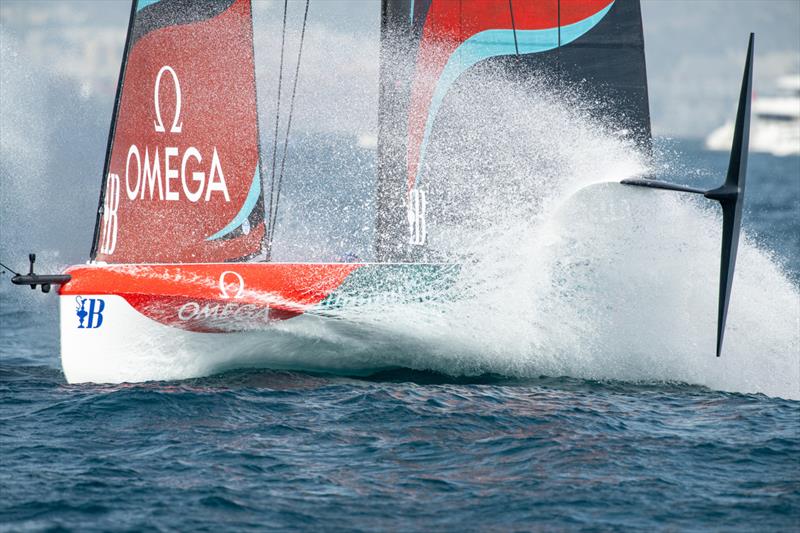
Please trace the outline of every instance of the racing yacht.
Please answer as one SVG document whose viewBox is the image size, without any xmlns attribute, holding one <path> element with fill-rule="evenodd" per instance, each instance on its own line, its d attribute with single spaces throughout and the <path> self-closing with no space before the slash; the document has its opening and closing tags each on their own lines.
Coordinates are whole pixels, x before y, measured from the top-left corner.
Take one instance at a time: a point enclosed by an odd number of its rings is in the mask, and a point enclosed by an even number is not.
<svg viewBox="0 0 800 533">
<path fill-rule="evenodd" d="M 133 0 L 107 145 L 94 233 L 87 262 L 57 274 L 36 274 L 32 253 L 29 273 L 16 275 L 12 282 L 48 291 L 59 285 L 61 356 L 67 382 L 134 382 L 194 378 L 236 368 L 286 366 L 284 340 L 295 331 L 315 331 L 329 343 L 354 331 L 359 302 L 376 302 L 386 307 L 450 296 L 462 265 L 441 260 L 434 249 L 449 184 L 426 173 L 427 155 L 450 140 L 443 125 L 452 97 L 481 89 L 481 76 L 470 76 L 478 68 L 507 69 L 518 79 L 544 73 L 558 84 L 586 83 L 615 106 L 610 109 L 626 134 L 649 146 L 650 121 L 640 5 L 638 0 L 383 0 L 380 22 L 380 62 L 374 262 L 348 256 L 337 262 L 274 260 L 282 236 L 276 229 L 289 208 L 282 193 L 286 157 L 264 143 L 262 132 L 276 130 L 278 120 L 290 134 L 308 15 L 316 0 L 305 1 L 295 66 L 282 47 L 262 52 L 280 55 L 277 95 L 257 92 L 253 15 L 251 0 Z M 721 204 L 723 224 L 716 348 L 720 355 L 736 256 L 747 161 L 753 42 L 751 37 L 741 90 L 728 174 L 722 187 L 707 191 L 645 178 L 625 180 L 618 187 L 632 186 L 702 195 Z M 338 371 L 336 359 L 320 357 L 313 370 Z M 257 102 L 274 103 L 275 117 L 259 114 Z M 282 30 L 286 36 L 288 2 L 284 2 Z M 291 97 L 282 99 L 281 84 L 291 89 Z M 343 186 L 332 177 L 325 187 Z"/>
</svg>

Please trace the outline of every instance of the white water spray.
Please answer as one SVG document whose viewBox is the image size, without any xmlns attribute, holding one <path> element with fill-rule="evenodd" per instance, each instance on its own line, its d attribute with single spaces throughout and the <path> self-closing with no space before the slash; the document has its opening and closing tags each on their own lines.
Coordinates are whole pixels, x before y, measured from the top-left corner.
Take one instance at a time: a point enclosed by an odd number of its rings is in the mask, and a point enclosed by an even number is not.
<svg viewBox="0 0 800 533">
<path fill-rule="evenodd" d="M 611 127 L 590 119 L 591 110 L 569 105 L 545 91 L 524 94 L 489 80 L 482 98 L 492 112 L 477 113 L 474 98 L 462 121 L 450 123 L 450 146 L 467 147 L 455 161 L 453 152 L 443 152 L 429 166 L 427 180 L 448 184 L 450 210 L 462 215 L 433 242 L 456 258 L 467 258 L 457 285 L 435 301 L 390 307 L 372 304 L 341 310 L 337 316 L 354 325 L 352 335 L 339 337 L 337 349 L 320 354 L 305 342 L 288 349 L 300 367 L 323 368 L 329 364 L 344 371 L 395 366 L 435 371 L 455 376 L 491 373 L 518 377 L 553 376 L 634 381 L 686 382 L 721 390 L 800 398 L 800 300 L 798 290 L 765 251 L 744 236 L 740 247 L 723 355 L 714 357 L 721 225 L 716 206 L 683 194 L 627 188 L 615 182 L 646 171 L 645 157 Z M 492 116 L 493 123 L 476 123 L 476 116 Z"/>
<path fill-rule="evenodd" d="M 716 389 L 800 398 L 800 308 L 798 291 L 767 254 L 745 238 L 740 248 L 723 357 L 714 358 L 720 221 L 715 207 L 684 196 L 607 184 L 644 172 L 647 160 L 611 125 L 591 120 L 592 109 L 578 99 L 562 99 L 532 84 L 530 90 L 512 89 L 490 73 L 480 94 L 464 94 L 448 103 L 445 141 L 430 146 L 425 177 L 429 185 L 447 186 L 448 197 L 438 196 L 441 213 L 432 213 L 434 246 L 457 261 L 466 260 L 456 287 L 425 301 L 392 306 L 368 303 L 331 312 L 339 321 L 336 328 L 291 319 L 270 328 L 275 337 L 245 336 L 238 347 L 222 335 L 209 344 L 219 353 L 213 361 L 199 361 L 192 346 L 178 347 L 170 365 L 202 373 L 242 365 L 228 354 L 253 352 L 252 366 L 303 368 L 354 373 L 393 366 L 438 371 L 455 377 L 489 372 L 516 377 L 554 376 L 641 381 L 677 381 L 704 385 Z M 342 91 L 343 105 L 323 122 L 340 130 L 369 130 L 370 124 L 352 112 L 377 98 Z M 3 154 L 25 164 L 38 151 L 35 144 L 6 128 L 2 137 Z M 170 338 L 140 339 L 149 365 L 164 371 L 163 352 Z M 303 75 L 316 74 L 331 83 L 324 53 L 314 67 L 313 39 L 308 48 L 312 66 Z M 346 47 L 355 56 L 362 49 L 356 41 Z M 15 93 L 2 106 L 25 99 Z M 304 113 L 298 112 L 298 132 L 302 131 Z M 303 81 L 316 89 L 315 79 Z M 13 87 L 4 83 L 3 95 Z"/>
</svg>

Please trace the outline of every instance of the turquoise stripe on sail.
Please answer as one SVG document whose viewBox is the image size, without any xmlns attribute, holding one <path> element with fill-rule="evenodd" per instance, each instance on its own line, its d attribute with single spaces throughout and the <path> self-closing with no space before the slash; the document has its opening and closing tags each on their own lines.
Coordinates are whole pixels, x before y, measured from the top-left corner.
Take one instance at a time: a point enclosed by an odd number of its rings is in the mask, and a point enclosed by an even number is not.
<svg viewBox="0 0 800 533">
<path fill-rule="evenodd" d="M 421 170 L 435 117 L 447 93 L 452 85 L 461 74 L 482 60 L 492 57 L 516 54 L 513 29 L 483 30 L 465 40 L 453 53 L 448 60 L 439 78 L 430 104 L 421 146 L 417 174 L 414 178 L 417 185 L 421 180 Z M 517 30 L 516 35 L 520 54 L 540 53 L 557 48 L 559 44 L 558 27 L 538 30 Z M 572 24 L 561 27 L 561 46 L 568 44 L 585 34 L 601 21 L 614 4 L 613 0 L 608 6 L 591 16 Z"/>
<path fill-rule="evenodd" d="M 206 238 L 207 241 L 216 240 L 225 236 L 241 226 L 249 216 L 252 211 L 255 207 L 261 195 L 261 190 L 259 166 L 258 163 L 255 168 L 253 179 L 247 196 L 243 205 L 237 214 L 227 225 L 217 232 Z"/>
<path fill-rule="evenodd" d="M 137 4 L 136 8 L 137 12 L 140 11 L 146 7 L 153 4 L 157 3 L 162 0 L 137 0 Z"/>
</svg>

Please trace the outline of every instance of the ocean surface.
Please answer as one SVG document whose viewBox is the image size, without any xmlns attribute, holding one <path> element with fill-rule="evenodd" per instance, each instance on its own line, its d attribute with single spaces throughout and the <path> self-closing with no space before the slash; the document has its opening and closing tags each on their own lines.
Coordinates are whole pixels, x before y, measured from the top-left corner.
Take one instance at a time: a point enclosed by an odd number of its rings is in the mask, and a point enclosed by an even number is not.
<svg viewBox="0 0 800 533">
<path fill-rule="evenodd" d="M 538 351 L 515 353 L 514 365 L 493 365 L 495 356 L 509 360 L 514 334 L 499 334 L 464 366 L 456 355 L 437 360 L 438 353 L 415 353 L 410 368 L 391 368 L 367 378 L 266 370 L 240 371 L 194 380 L 123 385 L 67 385 L 60 369 L 56 297 L 9 286 L 7 274 L 0 281 L 0 531 L 216 530 L 256 529 L 357 530 L 656 530 L 797 531 L 800 515 L 800 393 L 794 372 L 800 373 L 796 295 L 800 273 L 800 159 L 752 154 L 744 225 L 749 239 L 781 281 L 762 284 L 748 275 L 759 263 L 751 257 L 743 260 L 738 307 L 754 307 L 752 315 L 735 315 L 729 355 L 715 361 L 706 344 L 685 355 L 681 344 L 660 344 L 664 336 L 681 337 L 680 331 L 640 328 L 612 330 L 590 357 L 575 347 L 573 363 L 537 365 Z M 690 176 L 693 183 L 715 183 L 727 165 L 727 154 L 706 152 L 695 143 L 664 143 L 660 148 L 672 164 L 661 173 L 681 177 L 690 168 L 707 168 L 709 173 Z M 650 365 L 627 373 L 619 367 L 635 367 L 640 343 L 683 354 L 664 366 Z M 610 365 L 596 358 L 616 349 Z M 789 294 L 769 293 L 789 283 Z M 788 327 L 781 326 L 780 314 L 788 314 Z M 774 339 L 762 350 L 761 338 Z"/>
</svg>

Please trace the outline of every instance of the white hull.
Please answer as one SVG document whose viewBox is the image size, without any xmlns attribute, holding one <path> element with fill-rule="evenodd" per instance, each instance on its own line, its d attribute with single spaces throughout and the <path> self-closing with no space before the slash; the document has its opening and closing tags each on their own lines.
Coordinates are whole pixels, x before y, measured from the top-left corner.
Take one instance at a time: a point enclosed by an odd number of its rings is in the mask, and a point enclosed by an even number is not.
<svg viewBox="0 0 800 533">
<path fill-rule="evenodd" d="M 67 271 L 72 279 L 59 289 L 62 363 L 67 382 L 119 383 L 197 378 L 239 368 L 265 368 L 355 374 L 369 373 L 386 367 L 385 359 L 379 362 L 372 357 L 372 343 L 363 341 L 376 334 L 371 315 L 387 306 L 419 300 L 421 294 L 440 294 L 455 281 L 458 265 L 432 264 L 276 263 L 148 264 L 74 266 Z"/>
<path fill-rule="evenodd" d="M 335 372 L 358 374 L 373 371 L 352 355 L 358 348 L 347 341 L 348 337 L 356 339 L 359 335 L 357 325 L 341 320 L 329 319 L 313 314 L 306 314 L 288 320 L 263 325 L 265 329 L 219 333 L 198 332 L 164 325 L 141 314 L 120 296 L 102 295 L 104 303 L 102 324 L 96 328 L 79 328 L 79 321 L 75 311 L 75 296 L 60 296 L 62 366 L 68 383 L 115 383 L 198 378 L 238 368 L 264 368 Z M 351 357 L 341 357 L 343 351 L 347 351 Z"/>
</svg>

